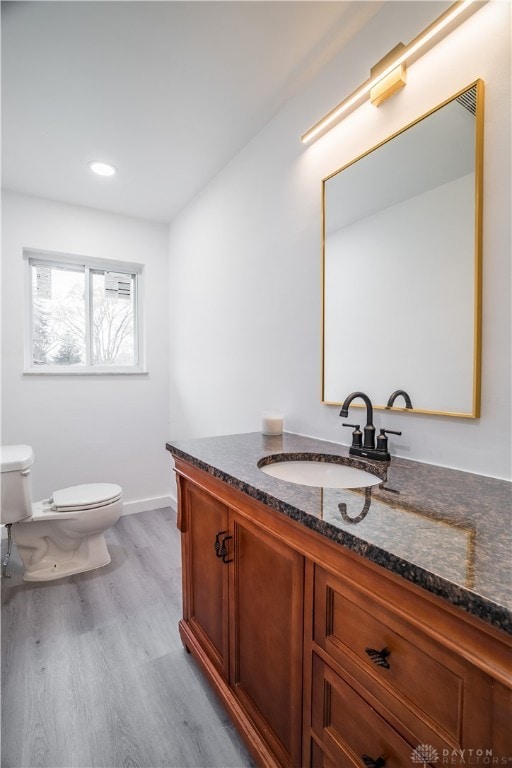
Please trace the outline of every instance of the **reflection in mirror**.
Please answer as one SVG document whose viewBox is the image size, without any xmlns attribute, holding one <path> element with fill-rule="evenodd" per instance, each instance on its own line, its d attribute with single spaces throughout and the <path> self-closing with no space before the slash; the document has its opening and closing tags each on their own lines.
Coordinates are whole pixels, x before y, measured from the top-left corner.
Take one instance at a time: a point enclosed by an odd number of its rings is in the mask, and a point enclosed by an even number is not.
<svg viewBox="0 0 512 768">
<path fill-rule="evenodd" d="M 449 517 L 434 517 L 402 506 L 394 500 L 384 502 L 378 491 L 371 496 L 371 505 L 367 514 L 360 513 L 363 500 L 361 492 L 336 489 L 322 489 L 322 521 L 339 529 L 355 533 L 377 547 L 415 564 L 444 578 L 455 581 L 469 589 L 474 589 L 477 570 L 476 550 L 477 532 L 473 524 L 454 520 Z M 434 552 L 450 551 L 450 558 L 436 558 Z"/>
<path fill-rule="evenodd" d="M 324 218 L 323 402 L 340 404 L 349 392 L 363 389 L 378 407 L 384 407 L 391 393 L 400 388 L 408 392 L 416 412 L 478 417 L 480 366 L 480 312 L 482 112 L 483 83 L 479 81 L 323 181 Z"/>
</svg>

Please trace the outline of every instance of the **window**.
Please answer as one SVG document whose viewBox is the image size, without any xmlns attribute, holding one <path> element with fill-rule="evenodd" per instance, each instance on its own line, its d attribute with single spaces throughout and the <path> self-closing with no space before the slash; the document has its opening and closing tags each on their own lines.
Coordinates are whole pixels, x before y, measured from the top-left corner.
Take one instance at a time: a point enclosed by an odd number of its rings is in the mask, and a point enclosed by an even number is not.
<svg viewBox="0 0 512 768">
<path fill-rule="evenodd" d="M 26 348 L 26 373 L 139 373 L 144 371 L 142 343 L 142 325 L 141 298 L 143 265 L 132 264 L 43 252 L 29 251 L 24 254 L 28 262 L 29 330 Z"/>
</svg>

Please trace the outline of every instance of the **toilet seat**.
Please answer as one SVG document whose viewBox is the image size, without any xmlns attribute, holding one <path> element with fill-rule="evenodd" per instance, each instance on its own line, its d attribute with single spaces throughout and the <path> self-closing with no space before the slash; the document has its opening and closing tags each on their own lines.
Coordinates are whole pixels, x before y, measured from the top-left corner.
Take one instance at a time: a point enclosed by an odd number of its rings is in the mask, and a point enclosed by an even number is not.
<svg viewBox="0 0 512 768">
<path fill-rule="evenodd" d="M 52 512 L 70 512 L 91 509 L 96 509 L 113 503 L 120 499 L 122 494 L 122 489 L 119 485 L 107 483 L 92 483 L 62 489 L 54 491 L 50 499 Z"/>
</svg>

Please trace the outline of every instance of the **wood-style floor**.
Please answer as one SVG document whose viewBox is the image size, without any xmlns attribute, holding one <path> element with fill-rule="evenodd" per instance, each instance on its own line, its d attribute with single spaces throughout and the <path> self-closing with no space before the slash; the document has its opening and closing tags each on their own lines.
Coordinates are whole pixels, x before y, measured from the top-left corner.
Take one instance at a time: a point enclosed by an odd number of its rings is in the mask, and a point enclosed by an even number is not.
<svg viewBox="0 0 512 768">
<path fill-rule="evenodd" d="M 11 578 L 2 581 L 2 768 L 240 768 L 254 765 L 226 714 L 209 689 L 191 656 L 185 652 L 176 629 L 181 613 L 181 577 L 179 541 L 174 510 L 164 509 L 122 517 L 106 536 L 113 561 L 105 568 L 48 583 L 23 583 L 22 567 L 14 547 L 10 563 Z"/>
</svg>

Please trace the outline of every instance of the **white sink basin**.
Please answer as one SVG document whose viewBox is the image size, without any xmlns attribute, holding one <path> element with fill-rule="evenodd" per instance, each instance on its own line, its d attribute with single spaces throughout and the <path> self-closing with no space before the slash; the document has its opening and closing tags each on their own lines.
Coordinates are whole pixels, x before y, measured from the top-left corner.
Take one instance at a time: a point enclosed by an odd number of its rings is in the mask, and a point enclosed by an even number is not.
<svg viewBox="0 0 512 768">
<path fill-rule="evenodd" d="M 279 461 L 260 466 L 263 472 L 275 478 L 302 485 L 329 488 L 362 488 L 371 486 L 381 483 L 382 479 L 366 471 L 348 465 L 331 462 L 312 460 L 290 460 L 288 461 Z"/>
</svg>

